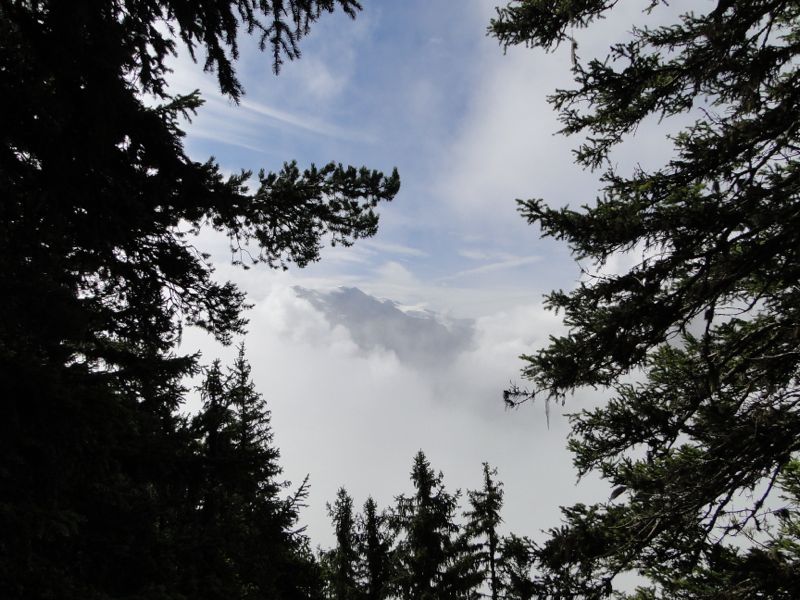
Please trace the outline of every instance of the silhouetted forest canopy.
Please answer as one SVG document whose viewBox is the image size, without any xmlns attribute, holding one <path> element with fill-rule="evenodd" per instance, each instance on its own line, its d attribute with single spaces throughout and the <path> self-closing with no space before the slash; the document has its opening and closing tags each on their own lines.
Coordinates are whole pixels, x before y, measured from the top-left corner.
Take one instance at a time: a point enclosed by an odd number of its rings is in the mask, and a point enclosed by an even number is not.
<svg viewBox="0 0 800 600">
<path fill-rule="evenodd" d="M 533 597 L 533 582 L 531 576 L 533 544 L 528 538 L 502 533 L 503 484 L 497 478 L 497 470 L 483 462 L 481 488 L 467 492 L 466 508 L 460 505 L 461 491 L 447 492 L 443 474 L 434 470 L 423 451 L 419 451 L 414 458 L 411 473 L 412 493 L 398 495 L 392 506 L 380 511 L 372 498 L 368 497 L 360 513 L 355 513 L 353 500 L 344 487 L 340 489 L 334 502 L 328 508 L 336 538 L 335 548 L 321 551 L 320 558 L 327 598 L 370 599 L 396 598 L 409 599 L 427 599 L 442 598 L 465 599 L 487 597 L 527 600 Z"/>
<path fill-rule="evenodd" d="M 214 158 L 198 163 L 185 151 L 183 126 L 204 105 L 200 93 L 171 93 L 169 61 L 182 52 L 215 77 L 222 95 L 237 104 L 245 92 L 236 72 L 241 44 L 253 43 L 277 75 L 285 61 L 300 59 L 302 43 L 318 21 L 337 10 L 355 19 L 362 7 L 356 0 L 0 0 L 0 245 L 0 365 L 3 415 L 0 421 L 0 598 L 16 599 L 261 599 L 402 600 L 624 598 L 633 599 L 800 598 L 800 68 L 800 3 L 796 0 L 719 0 L 690 9 L 672 23 L 635 27 L 604 56 L 583 58 L 579 35 L 620 9 L 616 0 L 513 0 L 497 11 L 487 30 L 504 49 L 523 45 L 544 55 L 566 43 L 574 85 L 548 97 L 568 136 L 577 136 L 576 167 L 602 174 L 596 201 L 576 208 L 550 206 L 542 199 L 518 200 L 519 212 L 542 235 L 564 242 L 579 262 L 593 265 L 573 289 L 552 291 L 546 305 L 562 317 L 566 332 L 522 357 L 528 388 L 512 386 L 503 396 L 510 407 L 538 399 L 561 406 L 578 390 L 593 390 L 600 407 L 571 414 L 569 444 L 579 476 L 597 476 L 614 489 L 608 499 L 562 507 L 563 521 L 546 532 L 509 533 L 503 522 L 504 489 L 496 469 L 484 462 L 475 490 L 450 492 L 422 450 L 413 458 L 409 489 L 383 508 L 369 496 L 360 507 L 343 487 L 327 506 L 335 541 L 331 548 L 314 547 L 301 521 L 310 482 L 286 482 L 273 432 L 268 390 L 257 391 L 243 343 L 231 364 L 203 364 L 200 353 L 180 345 L 185 328 L 200 328 L 227 346 L 246 333 L 248 298 L 235 284 L 217 279 L 210 258 L 191 236 L 207 228 L 226 235 L 240 267 L 301 268 L 317 261 L 326 244 L 349 246 L 378 232 L 378 206 L 397 196 L 400 176 L 363 167 L 286 163 L 275 172 L 225 174 Z M 677 117 L 689 124 L 669 138 L 673 158 L 656 168 L 617 163 L 614 151 L 630 141 L 641 123 Z M 654 18 L 664 0 L 640 0 L 643 18 Z M 202 401 L 196 413 L 184 410 L 193 393 Z M 622 256 L 630 267 L 603 269 Z"/>
<path fill-rule="evenodd" d="M 233 251 L 249 244 L 253 258 L 275 268 L 317 261 L 323 240 L 346 245 L 377 231 L 376 204 L 391 200 L 399 188 L 398 176 L 334 163 L 302 169 L 290 161 L 277 173 L 258 173 L 255 189 L 248 189 L 249 172 L 224 177 L 215 161 L 197 162 L 185 154 L 180 120 L 203 104 L 198 94 L 176 95 L 168 93 L 169 57 L 186 50 L 217 76 L 220 91 L 236 102 L 243 92 L 234 67 L 239 43 L 250 37 L 271 54 L 274 69 L 299 56 L 299 44 L 316 20 L 337 8 L 353 16 L 361 6 L 352 0 L 199 1 L 181 2 L 166 0 L 79 2 L 9 0 L 0 3 L 0 86 L 4 100 L 0 166 L 2 207 L 0 330 L 5 406 L 1 435 L 0 596 L 7 598 L 304 598 L 319 596 L 318 568 L 295 524 L 304 486 L 285 499 L 276 450 L 270 444 L 269 421 L 241 356 L 230 373 L 213 364 L 205 374 L 203 413 L 189 420 L 180 410 L 187 393 L 187 377 L 200 373 L 197 355 L 177 353 L 183 326 L 204 328 L 225 344 L 244 331 L 244 294 L 232 284 L 215 280 L 208 256 L 195 249 L 184 231 L 209 227 L 228 234 Z"/>
</svg>

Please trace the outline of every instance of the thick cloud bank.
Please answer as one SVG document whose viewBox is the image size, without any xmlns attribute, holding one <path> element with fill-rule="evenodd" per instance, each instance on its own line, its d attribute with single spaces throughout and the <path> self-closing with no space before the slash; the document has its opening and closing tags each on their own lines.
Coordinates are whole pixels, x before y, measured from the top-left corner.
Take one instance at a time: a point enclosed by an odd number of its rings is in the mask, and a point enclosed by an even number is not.
<svg viewBox="0 0 800 600">
<path fill-rule="evenodd" d="M 393 503 L 395 495 L 409 490 L 408 475 L 414 453 L 423 448 L 436 469 L 442 469 L 448 489 L 473 489 L 479 486 L 482 460 L 498 468 L 506 490 L 505 524 L 510 531 L 532 535 L 559 522 L 558 506 L 609 494 L 604 487 L 590 481 L 583 492 L 575 488 L 575 472 L 565 446 L 568 427 L 559 407 L 552 407 L 549 424 L 542 403 L 510 411 L 503 408 L 502 392 L 512 380 L 519 383 L 520 355 L 545 343 L 549 334 L 559 331 L 559 319 L 536 303 L 524 304 L 472 320 L 455 319 L 439 311 L 412 308 L 351 288 L 296 287 L 292 280 L 268 285 L 252 310 L 246 344 L 257 389 L 264 395 L 272 411 L 275 436 L 287 478 L 297 482 L 310 473 L 311 495 L 303 519 L 315 545 L 334 542 L 324 503 L 332 500 L 339 485 L 345 485 L 360 505 L 370 493 L 383 508 Z M 204 363 L 219 354 L 217 345 L 193 331 L 187 347 L 204 347 Z M 581 398 L 573 398 L 565 409 L 571 413 L 589 405 Z"/>
</svg>

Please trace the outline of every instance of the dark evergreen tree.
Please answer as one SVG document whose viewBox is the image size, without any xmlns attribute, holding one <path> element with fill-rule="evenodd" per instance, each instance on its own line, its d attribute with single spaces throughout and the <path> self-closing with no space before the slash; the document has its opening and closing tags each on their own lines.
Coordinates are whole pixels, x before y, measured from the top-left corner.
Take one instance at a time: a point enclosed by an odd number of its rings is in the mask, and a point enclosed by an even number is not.
<svg viewBox="0 0 800 600">
<path fill-rule="evenodd" d="M 447 564 L 443 571 L 440 584 L 435 597 L 456 600 L 477 600 L 483 597 L 482 588 L 484 581 L 484 574 L 481 568 L 480 551 L 469 534 L 463 528 L 459 526 L 448 553 Z"/>
<path fill-rule="evenodd" d="M 398 596 L 408 600 L 440 600 L 453 597 L 450 588 L 452 583 L 447 575 L 452 563 L 453 551 L 459 529 L 454 520 L 458 504 L 458 494 L 449 494 L 442 483 L 443 473 L 436 474 L 422 451 L 418 451 L 414 459 L 411 476 L 414 491 L 412 495 L 401 495 L 397 497 L 393 519 L 396 530 L 402 534 L 396 547 L 397 565 L 396 586 Z"/>
<path fill-rule="evenodd" d="M 482 582 L 487 585 L 492 600 L 498 600 L 501 591 L 500 587 L 499 566 L 500 536 L 497 529 L 503 521 L 500 515 L 503 503 L 502 483 L 495 480 L 498 470 L 490 468 L 489 463 L 483 463 L 483 487 L 479 490 L 467 492 L 470 508 L 465 515 L 467 519 L 466 532 L 475 545 L 474 552 L 479 566 Z"/>
<path fill-rule="evenodd" d="M 262 396 L 255 391 L 242 346 L 228 375 L 223 376 L 218 360 L 210 367 L 201 389 L 205 405 L 193 421 L 201 440 L 200 461 L 202 476 L 197 500 L 198 512 L 197 526 L 191 534 L 197 549 L 187 581 L 186 596 L 200 598 L 311 598 L 320 596 L 321 583 L 317 568 L 308 550 L 308 541 L 297 526 L 300 506 L 307 494 L 307 481 L 286 499 L 283 495 L 289 484 L 280 479 L 279 450 L 274 446 L 270 422 L 270 413 Z"/>
<path fill-rule="evenodd" d="M 359 534 L 358 545 L 361 564 L 361 575 L 365 600 L 384 600 L 390 596 L 394 570 L 393 565 L 393 547 L 394 537 L 385 514 L 379 512 L 375 501 L 370 496 L 365 503 L 359 523 Z"/>
<path fill-rule="evenodd" d="M 239 483 L 238 487 L 242 508 L 240 522 L 246 535 L 241 549 L 242 566 L 240 580 L 249 584 L 248 595 L 255 598 L 318 598 L 321 593 L 321 579 L 302 526 L 298 526 L 301 510 L 308 496 L 308 477 L 287 496 L 283 495 L 291 484 L 281 479 L 282 469 L 279 464 L 280 452 L 274 444 L 271 423 L 271 414 L 263 397 L 256 392 L 251 376 L 251 368 L 245 357 L 244 346 L 240 346 L 238 355 L 228 375 L 227 396 L 235 414 L 234 443 L 237 459 L 237 468 L 233 469 Z"/>
<path fill-rule="evenodd" d="M 199 325 L 225 343 L 244 328 L 244 296 L 231 284 L 214 281 L 208 258 L 196 250 L 181 231 L 209 226 L 228 234 L 237 259 L 248 242 L 254 243 L 253 256 L 271 266 L 304 265 L 318 258 L 322 239 L 345 244 L 376 232 L 375 205 L 396 195 L 398 177 L 334 164 L 302 170 L 291 162 L 275 173 L 260 173 L 255 191 L 246 189 L 247 172 L 224 178 L 215 162 L 195 162 L 184 153 L 179 120 L 202 106 L 198 94 L 169 95 L 165 60 L 183 44 L 218 76 L 221 91 L 236 101 L 243 91 L 234 71 L 241 31 L 254 34 L 262 48 L 271 49 L 273 66 L 299 55 L 298 42 L 320 15 L 338 6 L 352 15 L 360 6 L 353 0 L 244 0 L 180 2 L 171 0 L 57 1 L 1 0 L 0 5 L 0 91 L 4 100 L 0 153 L 0 371 L 6 410 L 0 429 L 0 531 L 0 596 L 7 598 L 176 597 L 192 567 L 184 563 L 181 532 L 186 528 L 193 449 L 190 432 L 177 410 L 184 396 L 181 379 L 196 372 L 196 357 L 174 354 L 183 324 Z"/>
<path fill-rule="evenodd" d="M 336 547 L 324 554 L 324 567 L 326 572 L 327 586 L 327 597 L 333 600 L 359 600 L 362 596 L 361 587 L 359 579 L 359 551 L 355 516 L 353 510 L 353 501 L 343 486 L 338 490 L 336 499 L 333 505 L 327 505 L 329 515 L 333 523 L 336 539 Z"/>
<path fill-rule="evenodd" d="M 551 49 L 571 39 L 575 88 L 557 91 L 550 99 L 561 115 L 565 133 L 586 135 L 575 156 L 582 167 L 606 167 L 599 200 L 578 210 L 548 208 L 540 199 L 521 202 L 521 212 L 547 235 L 566 240 L 578 258 L 603 263 L 616 253 L 643 250 L 641 260 L 626 272 L 591 278 L 571 292 L 557 291 L 548 297 L 550 307 L 563 311 L 568 332 L 528 357 L 525 375 L 534 383 L 532 391 L 510 389 L 506 400 L 515 403 L 539 395 L 558 400 L 582 385 L 600 388 L 611 397 L 604 407 L 572 416 L 571 446 L 580 475 L 596 470 L 615 487 L 608 502 L 564 508 L 565 521 L 536 552 L 541 572 L 538 590 L 544 598 L 608 597 L 619 572 L 635 571 L 651 580 L 650 598 L 797 598 L 796 557 L 782 550 L 764 554 L 760 537 L 749 532 L 781 526 L 781 514 L 772 510 L 777 482 L 787 475 L 800 447 L 799 383 L 800 173 L 797 158 L 800 147 L 800 4 L 792 0 L 721 0 L 666 25 L 634 28 L 628 40 L 613 46 L 607 58 L 581 61 L 575 30 L 589 26 L 617 4 L 603 0 L 523 0 L 500 9 L 489 30 L 505 45 L 523 44 Z M 673 138 L 674 158 L 661 168 L 623 173 L 613 167 L 608 153 L 649 117 L 666 118 L 694 110 L 694 123 Z M 644 1 L 647 18 L 658 18 L 660 2 Z M 796 533 L 788 529 L 782 544 L 796 544 Z M 629 373 L 642 373 L 639 384 L 623 377 Z"/>
<path fill-rule="evenodd" d="M 237 591 L 238 575 L 237 546 L 242 543 L 245 532 L 241 530 L 242 503 L 235 487 L 242 484 L 235 470 L 238 466 L 234 441 L 236 433 L 236 419 L 227 394 L 225 377 L 219 361 L 215 361 L 210 367 L 200 388 L 203 405 L 194 422 L 200 443 L 198 462 L 201 473 L 197 491 L 191 495 L 196 496 L 198 509 L 197 520 L 194 527 L 187 532 L 195 551 L 192 557 L 192 570 L 186 574 L 186 587 L 187 595 L 200 598 L 222 599 Z"/>
<path fill-rule="evenodd" d="M 777 522 L 767 530 L 758 530 L 754 527 L 745 532 L 754 546 L 745 555 L 720 546 L 714 555 L 710 565 L 705 566 L 685 579 L 674 581 L 661 593 L 654 589 L 649 590 L 652 597 L 669 595 L 675 598 L 711 598 L 720 597 L 720 589 L 728 598 L 778 598 L 785 600 L 797 597 L 800 592 L 800 461 L 794 459 L 786 465 L 776 483 L 781 492 L 780 497 L 772 510 Z M 642 596 L 647 597 L 647 592 L 642 591 Z"/>
<path fill-rule="evenodd" d="M 501 537 L 498 531 L 503 498 L 502 483 L 496 480 L 497 470 L 483 463 L 483 488 L 468 493 L 471 508 L 464 513 L 465 522 L 462 526 L 456 520 L 459 493 L 451 494 L 444 489 L 442 473 L 436 474 L 422 451 L 415 456 L 411 477 L 415 490 L 413 495 L 399 495 L 393 514 L 380 514 L 372 497 L 367 500 L 357 526 L 357 557 L 352 550 L 352 501 L 343 489 L 339 491 L 336 502 L 329 507 L 337 537 L 337 548 L 322 553 L 329 596 L 338 597 L 357 587 L 363 598 L 374 600 L 386 598 L 424 598 L 471 600 L 486 597 L 514 600 L 529 600 L 534 594 L 534 584 L 531 578 L 535 547 L 528 538 L 515 536 Z"/>
<path fill-rule="evenodd" d="M 527 537 L 519 537 L 513 533 L 501 539 L 499 548 L 500 552 L 498 563 L 500 598 L 507 600 L 531 600 L 535 595 L 535 589 L 532 570 L 534 565 L 534 545 Z"/>
<path fill-rule="evenodd" d="M 639 600 L 652 600 L 666 597 L 682 599 L 687 598 L 777 598 L 784 600 L 796 599 L 800 583 L 800 462 L 793 460 L 787 464 L 775 485 L 780 491 L 780 500 L 772 511 L 777 522 L 773 528 L 758 530 L 754 528 L 746 532 L 754 546 L 745 554 L 720 546 L 716 550 L 710 564 L 702 566 L 685 578 L 670 581 L 664 588 L 649 586 L 640 588 L 630 597 Z"/>
</svg>

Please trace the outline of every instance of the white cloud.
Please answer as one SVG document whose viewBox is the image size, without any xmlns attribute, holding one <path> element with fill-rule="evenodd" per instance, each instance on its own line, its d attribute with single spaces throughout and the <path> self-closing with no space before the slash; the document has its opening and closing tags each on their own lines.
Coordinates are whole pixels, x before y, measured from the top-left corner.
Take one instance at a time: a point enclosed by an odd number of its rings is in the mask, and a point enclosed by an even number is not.
<svg viewBox="0 0 800 600">
<path fill-rule="evenodd" d="M 331 67 L 316 56 L 311 56 L 303 58 L 294 69 L 299 75 L 309 93 L 319 101 L 329 101 L 343 92 L 348 84 L 349 75 L 342 71 L 334 72 Z"/>
<path fill-rule="evenodd" d="M 531 535 L 558 522 L 558 506 L 580 498 L 565 445 L 566 423 L 555 409 L 548 426 L 542 405 L 508 412 L 502 406 L 501 391 L 517 378 L 521 364 L 517 356 L 543 342 L 558 326 L 558 320 L 539 305 L 525 305 L 475 320 L 469 345 L 458 335 L 449 338 L 442 333 L 450 318 L 428 314 L 430 330 L 438 328 L 438 343 L 452 345 L 439 350 L 452 356 L 423 368 L 418 362 L 405 360 L 398 348 L 419 345 L 420 329 L 399 327 L 381 343 L 366 344 L 362 336 L 371 335 L 380 342 L 381 328 L 374 320 L 399 318 L 387 304 L 386 310 L 359 321 L 369 311 L 356 307 L 341 318 L 332 318 L 331 307 L 317 307 L 284 284 L 275 283 L 251 312 L 247 348 L 257 386 L 265 395 L 272 411 L 275 435 L 287 476 L 296 482 L 310 472 L 313 496 L 303 518 L 315 543 L 330 544 L 333 538 L 324 506 L 344 483 L 361 504 L 370 493 L 385 507 L 392 502 L 395 494 L 408 490 L 408 473 L 412 456 L 419 448 L 425 450 L 435 467 L 443 470 L 450 489 L 479 486 L 481 461 L 486 460 L 499 468 L 501 478 L 506 484 L 506 525 L 509 530 Z M 188 346 L 206 348 L 208 361 L 219 351 L 198 332 L 189 332 Z M 591 481 L 583 487 L 592 495 L 608 493 L 604 486 Z M 582 405 L 579 398 L 568 407 L 573 410 Z M 371 298 L 372 306 L 382 306 L 382 302 Z"/>
<path fill-rule="evenodd" d="M 360 242 L 360 246 L 377 250 L 384 253 L 416 257 L 425 257 L 429 254 L 417 248 L 402 244 L 380 241 L 372 239 Z"/>
<path fill-rule="evenodd" d="M 581 143 L 581 135 L 567 138 L 557 132 L 563 127 L 553 106 L 547 102 L 547 96 L 559 89 L 573 89 L 569 43 L 552 53 L 524 47 L 512 47 L 504 54 L 494 39 L 483 40 L 473 76 L 476 85 L 467 113 L 454 139 L 443 151 L 435 183 L 437 195 L 461 221 L 462 232 L 490 231 L 495 240 L 499 231 L 506 241 L 522 239 L 527 229 L 516 210 L 515 199 L 543 198 L 550 206 L 593 204 L 600 187 L 599 175 L 581 169 L 574 162 L 573 149 Z M 695 7 L 693 2 L 680 1 L 657 6 L 651 18 L 637 3 L 616 7 L 610 14 L 587 29 L 572 32 L 579 44 L 578 53 L 583 61 L 596 57 L 602 60 L 608 55 L 610 45 L 630 38 L 629 31 L 634 23 L 647 23 L 651 26 L 673 21 L 676 15 Z M 611 161 L 627 173 L 637 164 L 645 168 L 663 165 L 673 152 L 672 144 L 665 136 L 692 121 L 689 116 L 662 122 L 650 118 L 612 154 Z M 493 15 L 493 6 L 478 2 L 473 5 L 486 24 Z"/>
<path fill-rule="evenodd" d="M 571 151 L 573 141 L 553 135 L 560 128 L 556 116 L 544 96 L 556 87 L 569 85 L 569 66 L 559 55 L 546 57 L 551 63 L 545 70 L 541 57 L 526 49 L 511 49 L 505 57 L 494 44 L 486 41 L 487 47 L 482 66 L 482 84 L 473 100 L 467 117 L 447 156 L 443 177 L 437 187 L 438 193 L 460 217 L 484 228 L 489 223 L 520 223 L 513 199 L 546 196 L 550 201 L 563 202 L 583 189 L 587 192 L 595 188 L 596 179 L 590 175 L 575 173 Z"/>
<path fill-rule="evenodd" d="M 381 295 L 401 299 L 399 300 L 406 301 L 409 295 L 415 295 L 423 285 L 410 269 L 396 261 L 390 260 L 383 263 L 374 270 L 374 275 L 371 281 L 375 287 L 384 290 Z"/>
<path fill-rule="evenodd" d="M 513 256 L 505 253 L 501 253 L 487 252 L 486 250 L 469 248 L 470 249 L 460 249 L 458 254 L 473 261 L 482 261 L 499 259 L 502 260 L 513 258 Z"/>
<path fill-rule="evenodd" d="M 528 256 L 526 257 L 509 257 L 502 260 L 460 271 L 443 278 L 443 282 L 459 278 L 512 269 L 532 264 L 540 261 L 542 257 L 534 256 Z"/>
<path fill-rule="evenodd" d="M 172 61 L 174 73 L 170 78 L 170 90 L 174 93 L 187 93 L 198 88 L 205 102 L 187 129 L 190 135 L 260 152 L 265 151 L 261 142 L 266 136 L 265 130 L 271 128 L 282 128 L 332 138 L 340 141 L 374 143 L 372 136 L 351 127 L 345 128 L 327 121 L 316 114 L 309 114 L 293 108 L 304 103 L 292 102 L 292 111 L 262 99 L 256 99 L 258 95 L 247 93 L 238 105 L 220 93 L 215 74 L 205 72 L 187 56 L 181 55 Z M 334 86 L 332 74 L 326 76 L 332 80 L 326 84 L 321 70 L 317 69 L 315 75 L 309 77 L 305 84 L 312 85 L 321 91 L 321 86 Z M 338 85 L 344 86 L 346 81 L 343 77 Z M 291 93 L 285 97 L 295 97 Z"/>
<path fill-rule="evenodd" d="M 271 122 L 277 124 L 286 125 L 313 133 L 348 141 L 375 142 L 374 138 L 366 134 L 327 123 L 309 115 L 302 115 L 270 106 L 263 103 L 243 98 L 239 108 L 266 117 L 265 125 Z"/>
</svg>

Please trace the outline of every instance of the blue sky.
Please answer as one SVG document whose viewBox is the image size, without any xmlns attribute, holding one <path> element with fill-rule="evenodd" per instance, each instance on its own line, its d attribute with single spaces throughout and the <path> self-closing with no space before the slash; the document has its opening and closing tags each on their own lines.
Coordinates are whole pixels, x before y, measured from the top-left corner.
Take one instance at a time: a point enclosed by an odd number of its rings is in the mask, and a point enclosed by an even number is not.
<svg viewBox="0 0 800 600">
<path fill-rule="evenodd" d="M 573 166 L 571 150 L 579 141 L 555 135 L 560 124 L 545 97 L 557 87 L 570 86 L 568 48 L 549 55 L 537 50 L 513 49 L 506 54 L 485 33 L 494 3 L 477 0 L 368 0 L 355 23 L 342 14 L 325 16 L 302 43 L 303 58 L 285 65 L 279 78 L 270 73 L 270 57 L 257 53 L 254 40 L 243 40 L 239 72 L 247 93 L 239 107 L 218 95 L 213 78 L 184 58 L 176 60 L 172 88 L 180 93 L 199 88 L 208 102 L 186 130 L 189 154 L 201 161 L 213 154 L 225 170 L 278 170 L 285 160 L 322 164 L 331 160 L 388 171 L 397 166 L 403 187 L 395 202 L 382 207 L 379 235 L 350 248 L 326 249 L 321 262 L 306 269 L 275 273 L 262 266 L 245 272 L 230 266 L 224 238 L 203 232 L 196 244 L 213 253 L 218 276 L 236 281 L 254 302 L 246 341 L 257 385 L 272 406 L 276 436 L 288 477 L 297 481 L 310 472 L 313 495 L 305 518 L 314 543 L 332 542 L 324 506 L 343 483 L 361 504 L 369 492 L 385 507 L 406 488 L 412 454 L 422 447 L 453 489 L 479 486 L 482 460 L 497 466 L 506 485 L 506 524 L 514 532 L 539 537 L 538 531 L 558 524 L 558 505 L 605 498 L 609 488 L 591 477 L 578 486 L 565 445 L 569 425 L 562 414 L 601 403 L 602 393 L 582 391 L 563 408 L 554 406 L 548 422 L 542 405 L 506 413 L 499 398 L 510 381 L 519 381 L 520 354 L 534 350 L 560 329 L 559 319 L 542 308 L 542 295 L 555 288 L 572 289 L 582 275 L 563 243 L 544 239 L 516 213 L 515 198 L 543 197 L 552 205 L 592 203 L 597 194 L 597 176 Z M 612 158 L 627 168 L 658 165 L 670 155 L 663 124 L 647 123 Z M 610 42 L 623 39 L 634 21 L 643 21 L 642 5 L 618 7 L 615 17 L 577 35 L 580 56 L 604 55 Z M 232 353 L 196 331 L 188 331 L 185 346 L 201 349 L 207 359 Z M 407 357 L 410 348 L 435 348 L 454 343 L 434 369 Z M 429 319 L 431 336 L 420 346 L 419 318 Z M 456 322 L 468 328 L 470 336 L 441 334 Z M 631 258 L 618 256 L 604 269 L 621 270 Z M 650 19 L 664 19 L 681 7 L 659 8 Z"/>
<path fill-rule="evenodd" d="M 190 127 L 187 147 L 193 156 L 215 155 L 225 169 L 278 169 L 284 160 L 321 164 L 332 160 L 386 170 L 398 167 L 404 185 L 394 204 L 382 207 L 381 232 L 364 247 L 372 252 L 332 253 L 308 275 L 358 277 L 363 284 L 383 268 L 401 276 L 405 268 L 427 286 L 446 288 L 495 286 L 497 293 L 491 304 L 503 303 L 505 297 L 537 297 L 553 286 L 569 285 L 572 277 L 562 266 L 570 263 L 564 246 L 541 241 L 516 213 L 515 198 L 533 195 L 562 196 L 559 175 L 569 174 L 570 144 L 553 136 L 559 125 L 545 102 L 543 81 L 567 84 L 564 57 L 554 56 L 538 62 L 530 51 L 515 51 L 504 57 L 497 43 L 484 35 L 492 7 L 484 2 L 460 2 L 455 12 L 451 1 L 370 2 L 355 23 L 341 13 L 323 18 L 303 43 L 303 59 L 285 65 L 279 78 L 271 75 L 269 57 L 256 53 L 250 40 L 244 40 L 240 72 L 247 94 L 238 108 L 216 93 L 213 79 L 182 63 L 175 76 L 175 89 L 186 91 L 199 86 L 208 103 Z M 473 316 L 488 309 L 488 305 L 461 305 L 455 295 L 437 294 L 441 308 L 457 307 Z M 432 302 L 405 290 L 404 300 Z M 530 72 L 527 79 L 516 77 L 524 68 Z"/>
</svg>

